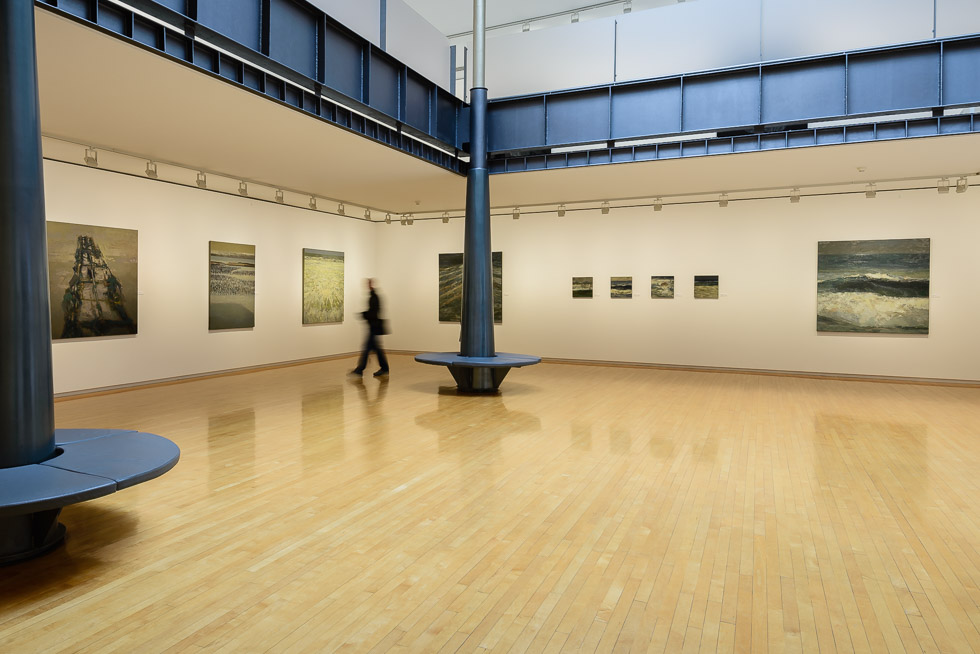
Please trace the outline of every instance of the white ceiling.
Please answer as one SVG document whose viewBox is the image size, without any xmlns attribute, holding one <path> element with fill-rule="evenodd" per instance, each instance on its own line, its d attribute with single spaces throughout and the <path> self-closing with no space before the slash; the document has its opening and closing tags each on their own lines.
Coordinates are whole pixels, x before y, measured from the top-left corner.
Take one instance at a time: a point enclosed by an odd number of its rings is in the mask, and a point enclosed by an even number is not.
<svg viewBox="0 0 980 654">
<path fill-rule="evenodd" d="M 38 8 L 37 19 L 39 75 L 43 132 L 48 135 L 240 178 L 393 213 L 459 212 L 464 205 L 465 179 L 429 163 L 374 142 Z M 796 185 L 810 192 L 875 181 L 883 190 L 891 180 L 959 175 L 980 171 L 980 134 L 833 146 L 497 175 L 491 177 L 492 206 L 505 207 L 641 198 L 728 193 L 773 189 L 783 194 Z"/>
<path fill-rule="evenodd" d="M 591 2 L 580 0 L 487 0 L 487 23 L 488 27 L 528 20 L 552 14 L 575 11 L 595 5 L 606 0 L 598 0 Z M 472 30 L 473 4 L 472 0 L 405 0 L 407 4 L 445 35 L 456 34 Z M 684 0 L 632 0 L 632 11 L 636 11 Z M 622 9 L 612 8 L 614 12 Z"/>
</svg>

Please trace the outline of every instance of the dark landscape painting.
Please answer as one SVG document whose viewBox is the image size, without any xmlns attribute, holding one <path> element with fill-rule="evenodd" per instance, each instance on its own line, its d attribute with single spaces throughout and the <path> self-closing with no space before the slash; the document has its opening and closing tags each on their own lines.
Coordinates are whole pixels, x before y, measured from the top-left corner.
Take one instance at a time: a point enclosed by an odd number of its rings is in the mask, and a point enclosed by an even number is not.
<svg viewBox="0 0 980 654">
<path fill-rule="evenodd" d="M 817 331 L 916 334 L 929 334 L 930 238 L 908 239 L 818 242 Z"/>
<path fill-rule="evenodd" d="M 303 248 L 303 324 L 341 323 L 344 319 L 344 270 L 345 256 L 343 252 L 329 251 Z"/>
<path fill-rule="evenodd" d="M 593 277 L 572 277 L 572 298 L 593 298 Z"/>
<path fill-rule="evenodd" d="M 610 284 L 610 298 L 629 299 L 632 297 L 632 277 L 611 277 Z"/>
<path fill-rule="evenodd" d="M 695 276 L 694 287 L 694 299 L 719 299 L 719 276 L 715 275 L 702 275 L 700 276 Z"/>
<path fill-rule="evenodd" d="M 136 334 L 138 313 L 138 232 L 134 230 L 55 222 L 47 222 L 47 240 L 51 327 L 52 339 L 65 339 Z"/>
<path fill-rule="evenodd" d="M 659 298 L 670 299 L 674 298 L 674 276 L 651 276 L 651 298 Z"/>
<path fill-rule="evenodd" d="M 439 254 L 439 322 L 460 322 L 462 310 L 463 258 L 462 253 L 451 253 L 447 254 Z M 492 252 L 491 257 L 494 313 L 494 322 L 498 324 L 502 323 L 502 252 Z"/>
<path fill-rule="evenodd" d="M 254 327 L 255 293 L 255 245 L 250 245 L 211 241 L 209 261 L 210 278 L 209 293 L 209 330 L 237 329 Z"/>
</svg>

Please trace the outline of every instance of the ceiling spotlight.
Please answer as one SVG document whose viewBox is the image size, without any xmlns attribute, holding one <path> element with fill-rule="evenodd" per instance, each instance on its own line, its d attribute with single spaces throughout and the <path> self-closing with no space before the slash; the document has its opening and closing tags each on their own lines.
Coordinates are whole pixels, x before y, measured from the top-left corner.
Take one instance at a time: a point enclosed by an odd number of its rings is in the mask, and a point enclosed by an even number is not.
<svg viewBox="0 0 980 654">
<path fill-rule="evenodd" d="M 520 218 L 521 212 L 519 207 L 515 207 L 513 210 L 512 215 L 514 220 L 518 220 Z"/>
<path fill-rule="evenodd" d="M 790 197 L 790 202 L 795 204 L 800 202 L 800 188 L 795 188 L 791 190 Z"/>
<path fill-rule="evenodd" d="M 442 216 L 442 222 L 447 225 L 450 221 L 450 217 L 448 212 L 444 212 Z"/>
<path fill-rule="evenodd" d="M 605 215 L 609 214 L 610 210 L 610 206 L 608 201 L 604 201 L 601 205 L 601 212 L 604 216 Z"/>
<path fill-rule="evenodd" d="M 949 179 L 944 177 L 939 180 L 937 184 L 937 192 L 941 194 L 945 194 L 949 193 L 949 188 L 950 184 Z"/>
<path fill-rule="evenodd" d="M 366 208 L 364 214 L 364 219 L 367 220 L 371 220 L 372 216 L 370 208 Z"/>
<path fill-rule="evenodd" d="M 876 188 L 874 183 L 869 183 L 866 187 L 865 194 L 866 198 L 871 199 L 875 198 L 877 193 Z"/>
<path fill-rule="evenodd" d="M 345 206 L 343 202 L 339 202 L 337 210 L 338 214 L 342 216 L 345 215 Z"/>
<path fill-rule="evenodd" d="M 956 186 L 956 193 L 965 193 L 968 189 L 968 179 L 964 176 L 957 179 Z"/>
<path fill-rule="evenodd" d="M 529 32 L 530 30 L 530 22 L 524 22 L 522 26 L 522 32 Z"/>
<path fill-rule="evenodd" d="M 409 225 L 413 225 L 414 223 L 414 217 L 412 213 L 408 214 L 407 224 Z"/>
<path fill-rule="evenodd" d="M 408 223 L 408 214 L 402 214 L 401 218 L 400 219 L 400 224 L 405 225 L 409 224 Z"/>
<path fill-rule="evenodd" d="M 282 190 L 280 189 L 276 189 L 275 196 L 275 201 L 278 203 L 284 203 L 284 194 Z"/>
<path fill-rule="evenodd" d="M 566 214 L 566 205 L 562 204 L 558 206 L 557 213 L 558 217 L 564 217 Z"/>
<path fill-rule="evenodd" d="M 728 193 L 722 193 L 719 198 L 719 206 L 723 208 L 727 207 L 729 203 Z"/>
<path fill-rule="evenodd" d="M 656 212 L 662 211 L 663 205 L 663 203 L 662 198 L 659 197 L 654 200 L 653 207 Z"/>
<path fill-rule="evenodd" d="M 98 155 L 97 151 L 93 148 L 86 148 L 85 151 L 84 160 L 85 164 L 90 166 L 97 167 L 98 165 Z"/>
<path fill-rule="evenodd" d="M 198 172 L 197 174 L 196 183 L 199 188 L 206 189 L 207 187 L 207 175 L 203 172 Z"/>
<path fill-rule="evenodd" d="M 625 0 L 624 4 L 623 13 L 627 14 L 631 13 L 632 7 L 632 0 Z"/>
<path fill-rule="evenodd" d="M 385 220 L 384 222 L 387 224 L 391 224 L 392 220 L 391 213 L 389 212 L 390 213 L 386 213 Z"/>
<path fill-rule="evenodd" d="M 573 12 L 571 15 L 571 23 L 578 23 L 580 19 L 579 12 Z"/>
<path fill-rule="evenodd" d="M 317 200 L 315 196 L 311 196 L 308 205 L 311 210 L 317 210 Z"/>
<path fill-rule="evenodd" d="M 248 190 L 246 182 L 242 181 L 240 181 L 238 193 L 242 196 L 248 196 Z"/>
<path fill-rule="evenodd" d="M 158 178 L 157 164 L 148 160 L 145 173 L 149 178 L 154 179 Z"/>
</svg>

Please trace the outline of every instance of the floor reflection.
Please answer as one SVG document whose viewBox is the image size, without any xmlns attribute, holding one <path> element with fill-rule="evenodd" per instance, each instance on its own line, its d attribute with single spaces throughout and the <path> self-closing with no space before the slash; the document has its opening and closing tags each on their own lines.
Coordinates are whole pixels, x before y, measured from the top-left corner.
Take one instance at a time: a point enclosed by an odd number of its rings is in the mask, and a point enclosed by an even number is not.
<svg viewBox="0 0 980 654">
<path fill-rule="evenodd" d="M 367 458 L 375 469 L 387 462 L 387 453 L 389 434 L 387 414 L 384 409 L 385 400 L 389 389 L 389 377 L 385 376 L 366 381 L 362 377 L 350 376 L 348 380 L 355 390 L 365 417 L 361 425 L 361 445 L 366 453 Z M 377 388 L 372 393 L 370 387 Z"/>
<path fill-rule="evenodd" d="M 303 395 L 301 399 L 301 424 L 302 466 L 305 473 L 315 469 L 325 461 L 333 461 L 343 459 L 346 454 L 344 400 L 344 389 L 340 384 L 328 385 L 316 392 Z"/>
<path fill-rule="evenodd" d="M 256 453 L 256 445 L 255 441 L 256 425 L 254 408 L 247 408 L 235 411 L 209 416 L 207 439 L 209 470 L 208 482 L 210 491 L 219 490 L 227 484 L 250 476 L 255 467 Z"/>
</svg>

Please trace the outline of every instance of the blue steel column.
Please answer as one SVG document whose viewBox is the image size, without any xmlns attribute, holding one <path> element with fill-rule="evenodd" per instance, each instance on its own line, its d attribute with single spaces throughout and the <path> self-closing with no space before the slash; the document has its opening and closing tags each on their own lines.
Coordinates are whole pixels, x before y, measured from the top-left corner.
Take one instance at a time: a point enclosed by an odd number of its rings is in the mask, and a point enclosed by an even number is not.
<svg viewBox="0 0 980 654">
<path fill-rule="evenodd" d="M 485 0 L 474 0 L 474 86 L 471 93 L 470 146 L 470 166 L 467 178 L 467 187 L 463 266 L 463 289 L 461 327 L 461 355 L 469 357 L 491 357 L 495 355 L 493 325 L 493 300 L 490 231 L 489 172 L 487 166 L 487 136 L 486 127 L 487 105 L 487 90 L 485 86 Z"/>
<path fill-rule="evenodd" d="M 54 453 L 53 385 L 42 164 L 35 45 L 34 4 L 31 0 L 3 0 L 0 4 L 0 89 L 5 97 L 0 103 L 0 443 L 0 469 L 38 463 Z"/>
</svg>

